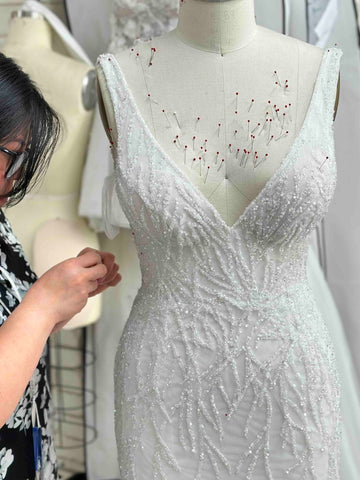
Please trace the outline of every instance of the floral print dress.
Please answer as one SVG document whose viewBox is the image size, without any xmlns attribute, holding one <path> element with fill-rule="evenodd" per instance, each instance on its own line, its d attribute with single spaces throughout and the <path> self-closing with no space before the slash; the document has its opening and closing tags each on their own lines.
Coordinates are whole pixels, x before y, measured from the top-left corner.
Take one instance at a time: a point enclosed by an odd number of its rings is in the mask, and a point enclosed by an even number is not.
<svg viewBox="0 0 360 480">
<path fill-rule="evenodd" d="M 11 416 L 0 430 L 0 480 L 31 480 L 35 479 L 32 430 L 32 393 L 36 402 L 42 433 L 42 466 L 39 478 L 43 480 L 61 480 L 57 468 L 56 457 L 53 439 L 49 423 L 50 407 L 50 394 L 46 371 L 47 344 L 32 377 L 33 392 L 28 384 L 15 410 Z M 13 232 L 8 220 L 0 208 L 0 326 L 4 323 L 9 315 L 19 304 L 26 292 L 37 279 L 36 274 L 32 271 L 21 246 Z"/>
</svg>

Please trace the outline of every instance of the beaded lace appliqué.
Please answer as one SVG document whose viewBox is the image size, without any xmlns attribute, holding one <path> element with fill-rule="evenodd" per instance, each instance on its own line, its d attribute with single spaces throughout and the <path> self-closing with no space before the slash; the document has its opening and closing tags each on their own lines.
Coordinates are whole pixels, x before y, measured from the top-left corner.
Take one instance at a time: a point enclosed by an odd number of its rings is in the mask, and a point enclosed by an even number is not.
<svg viewBox="0 0 360 480">
<path fill-rule="evenodd" d="M 332 343 L 307 281 L 306 268 L 309 235 L 326 213 L 336 187 L 336 166 L 332 119 L 341 50 L 334 47 L 325 51 L 312 99 L 305 121 L 288 154 L 278 169 L 232 227 L 227 226 L 215 209 L 159 147 L 140 115 L 115 58 L 107 54 L 99 56 L 98 66 L 103 69 L 112 101 L 117 127 L 113 148 L 115 189 L 132 229 L 140 261 L 142 281 L 120 341 L 115 363 L 116 427 L 121 478 L 125 480 L 154 479 L 243 479 L 339 480 L 340 388 Z"/>
</svg>

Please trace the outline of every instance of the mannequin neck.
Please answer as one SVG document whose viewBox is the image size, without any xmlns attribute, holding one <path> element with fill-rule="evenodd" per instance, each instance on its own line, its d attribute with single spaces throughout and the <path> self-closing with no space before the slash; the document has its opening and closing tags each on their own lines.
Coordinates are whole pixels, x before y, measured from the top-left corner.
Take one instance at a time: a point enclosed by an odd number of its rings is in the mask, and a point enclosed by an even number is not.
<svg viewBox="0 0 360 480">
<path fill-rule="evenodd" d="M 10 27 L 7 40 L 7 44 L 20 44 L 24 48 L 41 47 L 50 49 L 52 44 L 52 38 L 51 29 L 47 21 L 42 18 L 13 18 L 10 23 Z"/>
<path fill-rule="evenodd" d="M 185 43 L 199 49 L 223 54 L 229 52 L 242 48 L 252 40 L 256 33 L 256 26 L 254 10 L 254 0 L 187 0 L 180 3 L 180 8 L 178 24 L 175 30 L 176 35 Z"/>
</svg>

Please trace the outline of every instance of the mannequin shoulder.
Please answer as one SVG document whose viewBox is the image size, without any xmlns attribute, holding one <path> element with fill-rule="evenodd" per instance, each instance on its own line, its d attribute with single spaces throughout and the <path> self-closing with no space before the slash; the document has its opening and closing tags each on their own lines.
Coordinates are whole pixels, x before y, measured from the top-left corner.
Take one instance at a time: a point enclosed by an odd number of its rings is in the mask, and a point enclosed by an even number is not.
<svg viewBox="0 0 360 480">
<path fill-rule="evenodd" d="M 319 71 L 323 57 L 324 49 L 310 44 L 304 41 L 298 40 L 299 52 L 299 80 L 308 84 L 315 84 Z M 334 107 L 334 113 L 333 120 L 335 120 L 336 115 L 339 101 L 340 91 L 340 71 L 338 75 L 336 97 Z"/>
<path fill-rule="evenodd" d="M 134 47 L 112 54 L 116 63 L 115 67 L 119 68 L 122 75 L 129 89 L 135 96 L 143 94 L 146 88 L 146 84 L 142 75 L 141 66 L 137 53 L 140 55 L 138 48 Z M 103 62 L 108 56 L 105 54 L 98 58 L 96 65 L 97 89 L 98 102 L 101 118 L 109 140 L 111 140 L 109 131 L 116 131 L 116 122 L 114 108 L 110 93 L 106 71 L 103 67 Z"/>
<path fill-rule="evenodd" d="M 285 56 L 290 54 L 295 56 L 299 55 L 299 68 L 302 63 L 314 64 L 315 69 L 320 65 L 323 52 L 322 48 L 310 44 L 297 38 L 277 32 L 259 25 L 257 25 L 257 41 L 261 44 L 266 44 L 275 52 L 279 52 L 282 57 L 283 53 Z"/>
</svg>

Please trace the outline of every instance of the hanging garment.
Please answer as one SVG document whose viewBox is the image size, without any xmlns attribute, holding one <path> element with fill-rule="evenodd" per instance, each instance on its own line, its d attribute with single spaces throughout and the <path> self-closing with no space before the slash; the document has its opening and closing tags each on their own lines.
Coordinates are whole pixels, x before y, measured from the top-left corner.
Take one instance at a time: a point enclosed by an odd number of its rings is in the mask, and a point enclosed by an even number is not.
<svg viewBox="0 0 360 480">
<path fill-rule="evenodd" d="M 114 56 L 110 54 L 100 55 L 98 62 L 106 77 L 117 124 L 113 153 L 116 192 L 133 232 L 141 267 L 142 281 L 121 338 L 115 361 L 115 419 L 121 480 L 158 478 L 186 479 L 304 479 L 316 473 L 318 480 L 339 480 L 340 412 L 340 387 L 333 345 L 306 276 L 308 237 L 326 213 L 335 191 L 336 173 L 333 132 L 333 110 L 342 51 L 336 47 L 325 49 L 306 118 L 287 155 L 269 181 L 232 226 L 228 226 L 215 208 L 159 146 L 143 119 Z"/>
<path fill-rule="evenodd" d="M 309 0 L 307 3 L 307 8 L 308 12 L 307 16 L 308 20 L 308 29 L 309 43 L 322 47 L 328 44 L 329 38 L 334 28 L 335 23 L 337 22 L 339 13 L 338 10 L 338 0 Z"/>
</svg>

